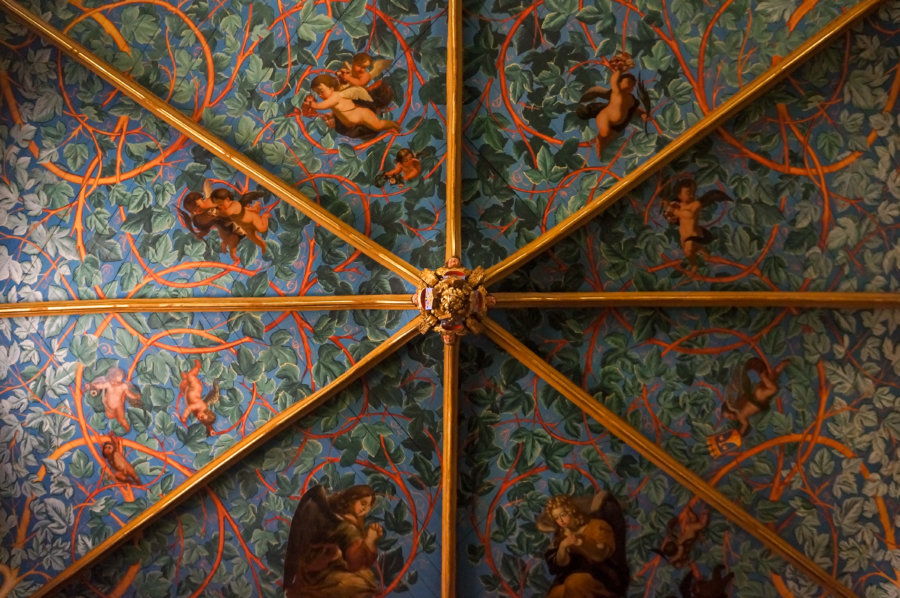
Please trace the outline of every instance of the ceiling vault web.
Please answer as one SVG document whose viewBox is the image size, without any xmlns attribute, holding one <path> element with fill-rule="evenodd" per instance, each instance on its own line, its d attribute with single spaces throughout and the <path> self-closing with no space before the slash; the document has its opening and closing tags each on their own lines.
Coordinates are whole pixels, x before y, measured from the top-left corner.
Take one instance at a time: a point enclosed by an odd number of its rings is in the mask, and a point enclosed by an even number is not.
<svg viewBox="0 0 900 598">
<path fill-rule="evenodd" d="M 853 598 L 855 594 L 774 532 L 726 497 L 707 482 L 676 460 L 655 443 L 651 441 L 536 354 L 495 321 L 488 319 L 484 322 L 487 335 L 498 345 L 516 358 L 573 403 L 604 426 L 609 431 L 727 518 L 740 526 L 824 588 L 838 596 Z"/>
<path fill-rule="evenodd" d="M 49 25 L 20 4 L 12 0 L 0 0 L 0 7 L 8 12 L 46 40 L 86 67 L 147 110 L 230 166 L 243 173 L 297 209 L 316 223 L 385 267 L 414 284 L 419 282 L 418 270 L 371 239 L 348 225 L 313 201 L 296 190 L 293 186 L 270 173 L 264 168 L 159 98 L 150 91 L 113 67 L 67 35 Z"/>
<path fill-rule="evenodd" d="M 508 276 L 532 259 L 574 232 L 607 209 L 665 166 L 713 132 L 788 75 L 845 32 L 848 27 L 874 9 L 882 0 L 865 0 L 849 9 L 781 60 L 753 80 L 646 161 L 620 179 L 597 199 L 579 210 L 536 239 L 520 248 L 497 264 L 487 269 L 485 285 L 490 286 Z"/>
<path fill-rule="evenodd" d="M 414 285 L 420 282 L 419 270 L 369 238 L 355 230 L 172 107 L 12 0 L 0 0 L 0 7 L 170 125 L 268 189 L 326 229 Z M 652 158 L 614 184 L 604 195 L 487 270 L 487 284 L 498 282 L 588 222 L 746 107 L 879 4 L 879 0 L 866 0 L 854 6 L 695 125 Z M 497 323 L 486 321 L 488 336 L 627 444 L 835 595 L 854 596 L 852 592 L 693 472 L 684 467 L 525 346 Z M 416 336 L 418 320 L 414 319 L 339 376 L 335 381 L 283 411 L 207 465 L 39 590 L 34 596 L 50 595 L 115 547 L 119 546 L 280 432 L 327 401 Z M 755 306 L 848 309 L 862 307 L 900 308 L 900 296 L 887 293 L 822 293 L 631 292 L 625 293 L 495 293 L 498 308 L 555 308 Z M 198 299 L 129 299 L 0 305 L 0 317 L 20 317 L 148 311 L 292 311 L 358 309 L 413 309 L 407 295 Z M 446 210 L 446 258 L 461 254 L 462 0 L 449 0 L 448 19 Z M 456 514 L 459 389 L 459 344 L 445 347 L 443 382 L 442 525 L 442 596 L 456 596 Z"/>
<path fill-rule="evenodd" d="M 333 381 L 277 414 L 213 460 L 142 513 L 136 516 L 103 542 L 99 544 L 33 594 L 32 598 L 41 598 L 52 595 L 83 571 L 100 560 L 110 551 L 123 544 L 149 525 L 158 520 L 184 501 L 207 486 L 210 482 L 259 448 L 269 440 L 310 413 L 343 390 L 418 335 L 418 317 L 407 324 L 350 367 Z M 81 390 L 80 380 L 76 379 L 76 388 Z"/>
</svg>

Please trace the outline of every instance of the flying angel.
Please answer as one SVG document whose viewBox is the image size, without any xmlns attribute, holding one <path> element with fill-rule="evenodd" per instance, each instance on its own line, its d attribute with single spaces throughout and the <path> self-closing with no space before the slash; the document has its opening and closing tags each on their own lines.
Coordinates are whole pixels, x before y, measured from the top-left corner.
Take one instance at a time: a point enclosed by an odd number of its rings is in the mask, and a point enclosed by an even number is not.
<svg viewBox="0 0 900 598">
<path fill-rule="evenodd" d="M 317 485 L 304 492 L 292 519 L 285 558 L 283 587 L 287 598 L 371 598 L 379 590 L 373 568 L 378 556 L 376 543 L 385 533 L 379 523 L 365 524 L 365 519 L 375 505 L 375 492 L 369 485 L 357 485 L 328 496 L 323 487 Z"/>
<path fill-rule="evenodd" d="M 635 116 L 639 116 L 644 122 L 645 133 L 652 108 L 649 95 L 643 82 L 627 71 L 635 65 L 629 54 L 623 52 L 615 56 L 608 64 L 612 72 L 610 79 L 610 87 L 595 86 L 587 89 L 581 97 L 575 112 L 578 117 L 587 120 L 594 117 L 598 132 L 595 142 L 595 149 L 599 159 L 604 148 L 624 130 Z M 639 99 L 633 92 L 637 86 Z M 607 100 L 604 102 L 592 100 Z"/>
</svg>

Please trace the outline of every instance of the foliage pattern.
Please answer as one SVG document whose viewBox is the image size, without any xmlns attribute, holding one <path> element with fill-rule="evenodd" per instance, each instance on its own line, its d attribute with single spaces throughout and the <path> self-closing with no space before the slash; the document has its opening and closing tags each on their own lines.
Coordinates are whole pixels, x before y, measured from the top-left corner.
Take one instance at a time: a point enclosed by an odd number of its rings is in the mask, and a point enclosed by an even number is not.
<svg viewBox="0 0 900 598">
<path fill-rule="evenodd" d="M 898 586 L 896 537 L 900 504 L 900 392 L 900 365 L 897 342 L 898 314 L 896 310 L 849 312 L 720 309 L 683 311 L 646 309 L 592 312 L 509 312 L 509 324 L 514 330 L 529 331 L 528 343 L 558 369 L 683 464 L 709 481 L 837 578 L 863 596 L 893 596 Z M 706 438 L 734 427 L 721 413 L 727 389 L 750 356 L 771 364 L 786 363 L 769 409 L 752 416 L 741 446 L 715 459 L 708 450 Z M 796 596 L 817 596 L 816 587 L 791 571 L 773 584 L 789 586 Z"/>
<path fill-rule="evenodd" d="M 275 414 L 328 383 L 392 332 L 408 316 L 402 312 L 359 312 L 242 314 L 123 314 L 104 316 L 2 319 L 0 325 L 3 345 L 0 351 L 0 429 L 2 480 L 0 487 L 0 561 L 4 566 L 4 580 L 19 579 L 12 596 L 26 596 L 104 539 Z M 120 368 L 140 394 L 140 406 L 126 406 L 125 425 L 106 416 L 101 394 L 88 392 L 87 384 L 107 374 L 112 366 Z M 180 390 L 181 374 L 192 368 L 198 359 L 204 396 L 216 380 L 220 392 L 211 433 L 188 411 L 185 394 Z M 118 483 L 100 451 L 112 433 L 122 439 L 124 458 L 133 466 L 141 484 Z"/>
<path fill-rule="evenodd" d="M 602 5 L 574 0 L 531 2 L 524 0 L 471 1 L 466 4 L 465 115 L 466 188 L 464 226 L 468 254 L 473 263 L 489 263 L 527 243 L 599 195 L 623 175 L 637 167 L 836 16 L 843 3 L 822 1 L 800 4 L 766 0 L 738 0 L 719 3 L 714 10 L 699 0 L 660 3 L 656 1 L 615 1 Z M 649 95 L 653 120 L 645 127 L 638 122 L 627 129 L 597 158 L 589 144 L 597 132 L 592 122 L 576 117 L 575 108 L 584 91 L 596 85 L 608 86 L 608 71 L 602 62 L 622 50 L 630 54 Z"/>
<path fill-rule="evenodd" d="M 122 549 L 89 574 L 90 583 L 73 590 L 73 595 L 91 595 L 91 585 L 106 594 L 126 579 L 130 585 L 128 595 L 155 597 L 200 595 L 245 596 L 283 596 L 280 586 L 290 523 L 299 498 L 311 485 L 322 484 L 331 492 L 362 483 L 370 484 L 378 493 L 378 506 L 371 515 L 385 528 L 376 569 L 382 595 L 397 593 L 423 597 L 440 596 L 440 462 L 441 424 L 437 416 L 441 392 L 437 342 L 423 338 L 388 359 L 376 372 L 369 374 L 259 450 L 176 511 L 174 516 L 153 526 L 139 545 Z"/>
<path fill-rule="evenodd" d="M 898 596 L 900 494 L 897 312 L 619 310 L 597 313 L 513 312 L 496 317 L 564 373 L 866 598 Z M 23 597 L 273 414 L 328 382 L 412 316 L 408 313 L 158 314 L 0 320 L 0 539 L 0 575 Z M 124 0 L 119 2 L 36 0 L 30 3 L 51 21 L 348 223 L 415 265 L 435 267 L 443 255 L 444 5 L 430 0 L 279 2 Z M 869 20 L 596 222 L 505 283 L 510 290 L 756 289 L 897 290 L 897 33 L 900 5 L 889 1 Z M 572 0 L 467 5 L 464 259 L 473 264 L 491 264 L 586 204 L 834 17 L 843 3 L 725 0 L 715 12 L 699 1 L 610 3 L 611 10 Z M 0 15 L 0 150 L 0 292 L 5 302 L 118 297 L 295 295 L 404 292 L 406 284 L 272 197 L 263 202 L 271 221 L 265 254 L 245 241 L 231 264 L 215 238 L 194 239 L 176 214 L 185 194 L 208 180 L 243 192 L 250 182 Z M 387 529 L 378 566 L 383 594 L 438 595 L 440 495 L 439 342 L 420 339 L 151 528 L 140 541 L 113 553 L 71 595 L 278 595 L 284 546 L 295 501 L 315 482 L 334 490 L 366 481 L 382 494 L 376 516 Z M 673 594 L 682 574 L 654 556 L 669 517 L 697 501 L 507 356 L 477 338 L 464 344 L 461 585 L 469 595 L 540 596 L 550 582 L 540 556 L 549 539 L 533 523 L 551 494 L 611 489 L 626 505 L 635 593 Z M 343 137 L 300 112 L 313 75 L 336 70 L 357 51 L 394 60 L 388 76 L 404 131 L 364 141 Z M 571 108 L 586 87 L 607 81 L 602 60 L 623 49 L 632 54 L 653 102 L 653 123 L 631 125 L 600 158 L 590 152 L 593 124 L 575 119 Z M 706 574 L 721 561 L 736 573 L 741 596 L 818 596 L 821 592 L 740 530 L 715 514 L 695 563 Z M 741 449 L 716 460 L 706 453 L 705 436 L 728 427 L 718 415 L 723 389 L 747 355 L 789 361 L 773 408 L 755 417 Z M 734 197 L 703 220 L 716 235 L 711 258 L 695 273 L 683 265 L 676 235 L 659 210 L 667 186 L 684 175 Z M 197 356 L 204 381 L 218 380 L 223 390 L 213 435 L 180 413 L 177 378 Z M 107 420 L 100 401 L 83 388 L 117 364 L 141 392 L 143 408 L 127 408 L 129 430 Z M 142 485 L 111 483 L 96 443 L 109 430 L 119 434 Z M 421 179 L 379 191 L 372 181 L 402 146 L 416 150 L 425 166 Z"/>
<path fill-rule="evenodd" d="M 460 595 L 544 596 L 552 583 L 542 556 L 550 543 L 550 535 L 537 529 L 536 522 L 548 498 L 554 495 L 591 495 L 599 490 L 609 490 L 625 507 L 627 525 L 627 552 L 633 579 L 629 595 L 667 596 L 675 593 L 687 570 L 671 567 L 652 549 L 659 549 L 669 519 L 688 507 L 700 512 L 707 507 L 615 437 L 530 372 L 511 355 L 498 355 L 485 342 L 468 345 L 464 362 L 484 364 L 484 368 L 464 386 L 463 420 L 466 441 L 460 475 L 461 497 L 467 516 L 460 521 L 459 532 L 466 559 L 460 570 Z M 716 513 L 695 550 L 696 564 L 706 576 L 721 562 L 734 571 L 743 596 L 774 596 L 766 574 L 784 572 L 785 565 L 739 529 Z"/>
<path fill-rule="evenodd" d="M 851 34 L 839 40 L 705 141 L 696 146 L 572 238 L 562 243 L 508 283 L 505 288 L 553 290 L 735 290 L 896 291 L 900 286 L 900 198 L 897 107 L 900 75 L 895 68 L 898 58 L 896 22 L 900 9 L 891 3 Z M 663 211 L 675 181 L 690 176 L 698 184 L 698 194 L 719 189 L 733 200 L 706 207 L 700 220 L 715 238 L 708 246 L 711 256 L 693 273 L 683 258 L 677 227 L 667 223 Z"/>
</svg>

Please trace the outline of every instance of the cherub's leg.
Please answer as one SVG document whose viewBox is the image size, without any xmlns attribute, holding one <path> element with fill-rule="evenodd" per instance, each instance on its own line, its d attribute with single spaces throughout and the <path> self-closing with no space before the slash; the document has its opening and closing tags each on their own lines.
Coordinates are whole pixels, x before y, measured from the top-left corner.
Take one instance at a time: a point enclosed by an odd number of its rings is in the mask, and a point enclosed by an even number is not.
<svg viewBox="0 0 900 598">
<path fill-rule="evenodd" d="M 265 253 L 267 246 L 265 240 L 260 237 L 259 233 L 253 230 L 247 232 L 247 238 L 249 239 L 261 249 L 262 253 Z"/>
<path fill-rule="evenodd" d="M 611 125 L 607 111 L 607 109 L 604 109 L 599 112 L 595 118 L 595 122 L 598 130 L 598 136 L 605 138 L 609 136 L 612 132 Z"/>
<path fill-rule="evenodd" d="M 116 411 L 116 419 L 125 430 L 127 434 L 130 430 L 130 425 L 125 416 L 124 410 L 124 406 Z"/>
<path fill-rule="evenodd" d="M 370 128 L 377 131 L 381 131 L 391 129 L 399 131 L 401 127 L 399 123 L 391 120 L 383 120 L 378 118 L 373 111 L 365 108 L 358 107 L 357 112 L 361 123 Z"/>
</svg>

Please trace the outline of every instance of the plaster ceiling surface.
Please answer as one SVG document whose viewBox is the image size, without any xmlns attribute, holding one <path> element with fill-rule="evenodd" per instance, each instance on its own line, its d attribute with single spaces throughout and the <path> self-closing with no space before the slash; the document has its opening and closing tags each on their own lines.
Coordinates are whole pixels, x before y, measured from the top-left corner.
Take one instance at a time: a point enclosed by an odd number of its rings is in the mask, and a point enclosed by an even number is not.
<svg viewBox="0 0 900 598">
<path fill-rule="evenodd" d="M 286 553 L 297 503 L 320 485 L 330 494 L 366 483 L 377 497 L 367 520 L 382 530 L 369 571 L 374 587 L 347 596 L 559 596 L 561 582 L 544 561 L 563 536 L 546 530 L 541 518 L 552 496 L 613 496 L 624 537 L 607 561 L 627 583 L 616 596 L 900 596 L 900 334 L 900 186 L 897 118 L 900 3 L 887 1 L 849 27 L 832 25 L 851 7 L 832 1 L 616 2 L 600 5 L 564 0 L 452 3 L 411 0 L 288 2 L 48 1 L 26 3 L 41 18 L 202 128 L 192 131 L 129 96 L 13 18 L 0 13 L 0 294 L 0 596 L 282 596 Z M 485 334 L 462 337 L 455 349 L 416 329 L 420 313 L 409 301 L 423 269 L 437 269 L 456 251 L 466 267 L 484 266 L 499 305 L 488 312 Z M 379 132 L 328 122 L 329 108 L 310 110 L 316 75 L 337 75 L 359 52 L 371 56 Z M 648 118 L 629 121 L 596 152 L 596 123 L 575 113 L 583 92 L 610 83 L 608 61 L 623 50 L 631 54 Z M 251 200 L 230 218 L 202 226 L 185 201 L 208 185 Z M 692 247 L 671 216 L 678 184 L 690 180 L 703 202 Z M 660 554 L 675 519 L 709 518 L 680 561 Z M 386 180 L 401 150 L 411 150 L 421 169 L 403 180 Z M 825 33 L 831 40 L 789 74 L 778 70 Z M 777 293 L 750 305 L 714 298 L 733 291 Z M 717 569 L 733 575 L 718 593 L 699 593 Z M 106 404 L 118 375 L 121 412 Z M 208 416 L 197 402 L 209 392 L 218 397 Z M 597 298 L 607 292 L 625 292 L 611 308 Z M 290 308 L 263 306 L 262 300 L 298 300 Z M 112 302 L 102 313 L 85 308 L 93 299 Z"/>
</svg>

